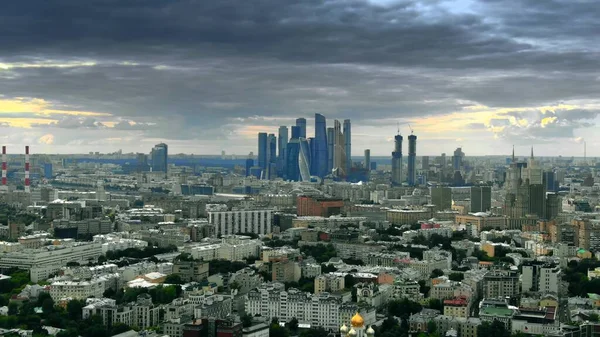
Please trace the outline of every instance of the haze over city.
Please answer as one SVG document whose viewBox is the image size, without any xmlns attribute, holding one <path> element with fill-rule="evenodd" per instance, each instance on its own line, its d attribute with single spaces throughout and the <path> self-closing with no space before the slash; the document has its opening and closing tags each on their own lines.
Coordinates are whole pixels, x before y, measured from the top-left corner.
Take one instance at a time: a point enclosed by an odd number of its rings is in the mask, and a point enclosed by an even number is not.
<svg viewBox="0 0 600 337">
<path fill-rule="evenodd" d="M 291 125 L 297 117 L 309 118 L 320 112 L 329 119 L 352 119 L 354 149 L 370 148 L 373 155 L 390 155 L 398 122 L 404 135 L 409 134 L 408 122 L 419 136 L 419 154 L 436 155 L 462 146 L 469 155 L 509 154 L 514 144 L 523 156 L 533 144 L 539 156 L 583 155 L 583 140 L 587 141 L 589 157 L 596 155 L 600 139 L 595 131 L 598 121 L 599 6 L 593 1 L 539 1 L 519 0 L 497 1 L 261 1 L 257 2 L 223 1 L 36 1 L 7 2 L 0 12 L 1 49 L 0 54 L 0 122 L 3 127 L 0 142 L 12 148 L 30 144 L 36 153 L 63 153 L 101 151 L 145 152 L 157 142 L 168 142 L 171 153 L 220 154 L 222 150 L 241 155 L 256 150 L 257 132 L 276 132 L 278 125 Z"/>
</svg>

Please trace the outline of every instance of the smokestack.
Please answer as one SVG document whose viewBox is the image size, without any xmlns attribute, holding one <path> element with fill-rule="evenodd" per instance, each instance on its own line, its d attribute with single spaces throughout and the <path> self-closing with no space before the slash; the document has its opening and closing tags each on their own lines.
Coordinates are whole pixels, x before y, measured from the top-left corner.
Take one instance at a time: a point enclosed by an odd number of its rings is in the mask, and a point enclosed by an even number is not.
<svg viewBox="0 0 600 337">
<path fill-rule="evenodd" d="M 29 146 L 25 146 L 25 192 L 30 193 L 30 175 L 29 168 L 30 164 L 29 157 Z"/>
<path fill-rule="evenodd" d="M 7 189 L 7 163 L 6 146 L 2 146 L 2 189 Z"/>
</svg>

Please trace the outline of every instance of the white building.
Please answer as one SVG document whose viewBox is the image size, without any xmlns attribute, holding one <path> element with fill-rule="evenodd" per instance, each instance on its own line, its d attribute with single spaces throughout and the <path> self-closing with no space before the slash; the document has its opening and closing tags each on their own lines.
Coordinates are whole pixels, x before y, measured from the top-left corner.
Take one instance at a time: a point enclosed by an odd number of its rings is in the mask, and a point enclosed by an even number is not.
<svg viewBox="0 0 600 337">
<path fill-rule="evenodd" d="M 209 223 L 215 225 L 217 235 L 232 235 L 240 233 L 252 233 L 262 235 L 272 233 L 273 210 L 269 209 L 264 210 L 247 210 L 225 211 L 208 212 Z"/>
<path fill-rule="evenodd" d="M 321 327 L 332 331 L 336 331 L 358 311 L 365 317 L 365 322 L 369 325 L 375 322 L 375 308 L 359 308 L 355 303 L 343 303 L 342 297 L 337 297 L 327 293 L 323 293 L 315 295 L 298 290 L 293 288 L 286 291 L 284 285 L 280 283 L 268 283 L 255 290 L 250 291 L 246 296 L 245 308 L 247 313 L 253 316 L 257 315 L 261 315 L 269 320 L 274 317 L 278 318 L 280 322 L 286 322 L 294 317 L 298 320 L 300 324 L 306 324 L 310 326 Z"/>
<path fill-rule="evenodd" d="M 99 256 L 102 255 L 102 247 L 100 243 L 76 242 L 78 243 L 70 243 L 63 245 L 53 246 L 47 246 L 37 249 L 27 249 L 15 252 L 11 252 L 0 256 L 0 268 L 11 268 L 13 267 L 30 270 L 31 279 L 34 283 L 46 279 L 52 274 L 57 272 L 69 262 L 77 262 L 82 264 L 86 264 L 90 261 L 96 261 Z"/>
<path fill-rule="evenodd" d="M 246 236 L 237 236 L 233 235 L 222 238 L 222 243 L 212 244 L 207 244 L 187 247 L 186 250 L 193 258 L 205 261 L 209 261 L 214 259 L 241 260 L 251 257 L 258 257 L 260 253 L 260 249 L 262 244 L 260 240 L 254 240 Z"/>
<path fill-rule="evenodd" d="M 105 290 L 105 280 L 101 278 L 85 281 L 57 281 L 52 283 L 49 288 L 49 293 L 53 300 L 57 301 L 64 298 L 83 299 L 90 297 L 101 298 Z"/>
</svg>

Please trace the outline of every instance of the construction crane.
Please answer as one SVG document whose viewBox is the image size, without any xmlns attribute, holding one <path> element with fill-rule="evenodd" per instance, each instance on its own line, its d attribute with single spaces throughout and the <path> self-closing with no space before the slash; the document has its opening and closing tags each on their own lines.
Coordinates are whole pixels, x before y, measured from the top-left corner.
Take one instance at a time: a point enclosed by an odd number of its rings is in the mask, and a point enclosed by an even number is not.
<svg viewBox="0 0 600 337">
<path fill-rule="evenodd" d="M 411 132 L 411 134 L 414 134 L 414 132 L 409 122 L 406 122 L 402 123 L 398 122 L 397 125 L 398 130 L 398 134 L 400 134 L 400 125 L 408 125 L 409 128 Z"/>
</svg>

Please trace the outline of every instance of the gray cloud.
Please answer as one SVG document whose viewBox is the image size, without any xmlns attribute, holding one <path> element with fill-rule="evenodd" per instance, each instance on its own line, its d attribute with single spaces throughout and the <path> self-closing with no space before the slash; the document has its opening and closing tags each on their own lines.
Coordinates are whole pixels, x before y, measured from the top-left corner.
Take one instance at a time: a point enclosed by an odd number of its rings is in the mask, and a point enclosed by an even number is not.
<svg viewBox="0 0 600 337">
<path fill-rule="evenodd" d="M 239 128 L 251 125 L 275 126 L 289 122 L 293 117 L 322 112 L 329 118 L 350 118 L 358 125 L 381 125 L 381 121 L 444 114 L 479 104 L 495 107 L 515 107 L 545 105 L 560 101 L 593 99 L 599 90 L 598 9 L 594 2 L 578 2 L 519 0 L 480 0 L 469 13 L 450 12 L 441 2 L 398 1 L 386 7 L 359 0 L 331 0 L 187 1 L 181 0 L 123 1 L 33 0 L 7 3 L 0 12 L 1 44 L 0 63 L 46 64 L 38 67 L 16 67 L 0 72 L 3 81 L 2 92 L 6 97 L 38 97 L 87 110 L 112 113 L 119 122 L 114 131 L 140 132 L 141 136 L 184 141 L 194 140 L 219 141 L 226 146 L 239 142 Z M 557 111 L 557 123 L 536 130 L 538 115 L 526 117 L 530 129 L 506 125 L 506 136 L 549 139 L 572 136 L 578 128 L 587 127 L 597 115 L 585 110 Z M 70 118 L 63 118 L 53 126 L 68 129 L 103 127 L 102 120 Z M 477 122 L 470 127 L 482 129 Z M 396 127 L 389 125 L 391 135 Z"/>
</svg>

